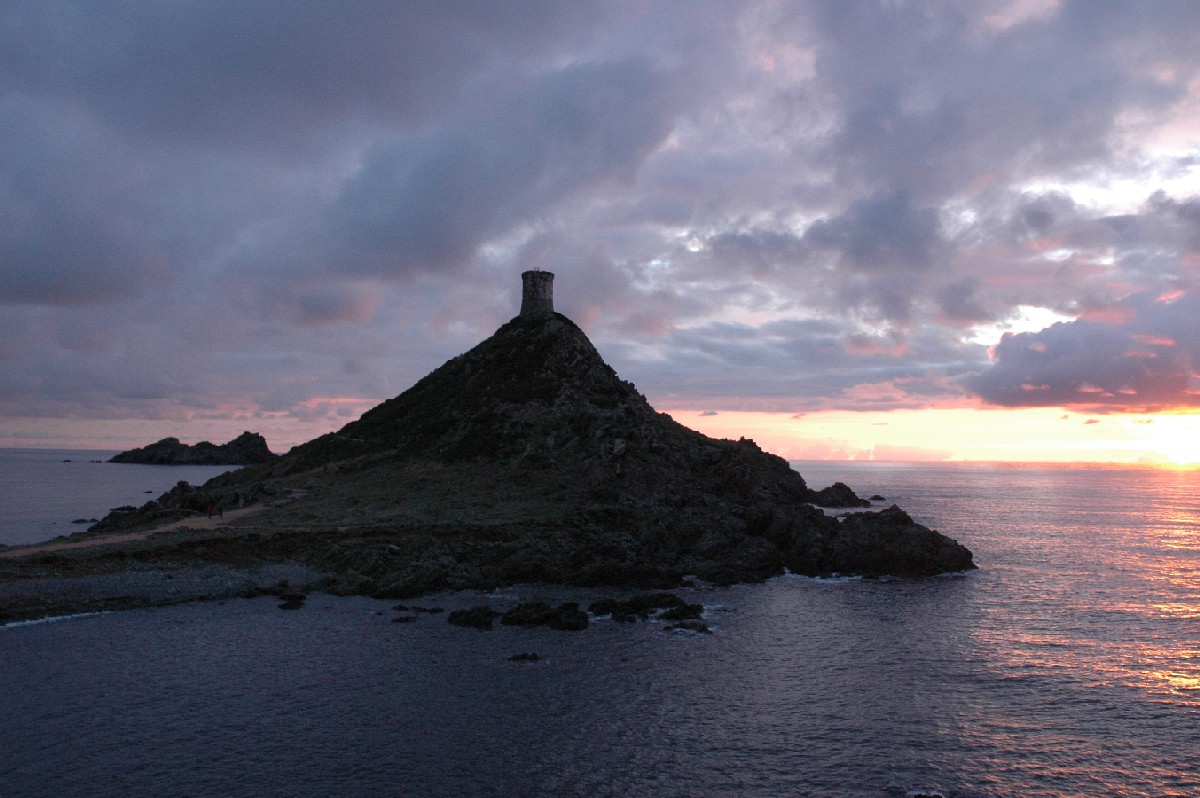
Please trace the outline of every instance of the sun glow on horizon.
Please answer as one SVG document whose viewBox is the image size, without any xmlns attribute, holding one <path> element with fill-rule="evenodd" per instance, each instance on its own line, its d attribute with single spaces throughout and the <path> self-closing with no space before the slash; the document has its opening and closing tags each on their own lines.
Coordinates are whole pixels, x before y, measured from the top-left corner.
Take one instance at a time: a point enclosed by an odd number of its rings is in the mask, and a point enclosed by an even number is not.
<svg viewBox="0 0 1200 798">
<path fill-rule="evenodd" d="M 1154 428 L 1148 432 L 1154 448 L 1171 465 L 1186 467 L 1200 466 L 1200 415 L 1192 414 L 1160 414 L 1147 421 L 1145 426 Z"/>
<path fill-rule="evenodd" d="M 1200 413 L 1166 413 L 1151 415 L 1092 415 L 1059 408 L 934 408 L 870 412 L 822 411 L 804 414 L 681 410 L 668 411 L 675 420 L 714 438 L 752 438 L 765 450 L 792 460 L 858 460 L 883 461 L 1118 463 L 1181 468 L 1200 468 Z"/>
<path fill-rule="evenodd" d="M 666 409 L 675 420 L 714 438 L 752 438 L 762 449 L 790 460 L 930 462 L 1019 462 L 1128 464 L 1178 469 L 1200 469 L 1200 412 L 1184 411 L 1153 414 L 1087 414 L 1059 408 L 1021 408 L 960 407 L 870 411 L 827 410 L 802 413 Z M 288 413 L 255 413 L 232 407 L 205 416 L 147 420 L 111 420 L 57 419 L 42 428 L 23 419 L 0 419 L 0 447 L 87 449 L 120 451 L 171 435 L 191 443 L 200 440 L 224 442 L 247 430 L 263 433 L 272 451 L 281 452 L 345 425 L 371 406 L 372 401 L 347 397 L 326 397 L 308 402 Z"/>
</svg>

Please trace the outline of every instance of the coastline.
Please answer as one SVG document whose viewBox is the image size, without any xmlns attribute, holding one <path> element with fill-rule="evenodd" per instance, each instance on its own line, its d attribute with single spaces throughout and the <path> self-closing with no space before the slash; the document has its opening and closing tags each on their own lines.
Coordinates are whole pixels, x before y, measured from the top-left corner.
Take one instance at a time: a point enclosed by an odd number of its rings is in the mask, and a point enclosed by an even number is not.
<svg viewBox="0 0 1200 798">
<path fill-rule="evenodd" d="M 229 511 L 218 517 L 192 516 L 157 526 L 150 526 L 125 532 L 95 533 L 85 531 L 38 543 L 0 548 L 0 625 L 57 617 L 234 598 L 291 594 L 318 589 L 329 575 L 302 562 L 289 551 L 273 552 L 254 546 L 259 537 L 255 528 L 242 526 L 248 518 L 269 509 L 259 505 Z"/>
<path fill-rule="evenodd" d="M 311 591 L 402 600 L 448 590 L 488 590 L 517 583 L 668 591 L 698 581 L 718 585 L 761 581 L 785 572 L 788 563 L 769 538 L 722 533 L 720 525 L 711 520 L 695 555 L 667 547 L 632 550 L 619 561 L 611 553 L 628 544 L 627 534 L 646 518 L 612 508 L 559 506 L 518 503 L 507 509 L 491 499 L 502 486 L 487 479 L 445 480 L 462 502 L 466 484 L 483 491 L 455 509 L 427 483 L 405 491 L 404 513 L 389 505 L 379 517 L 353 517 L 351 487 L 363 488 L 361 474 L 351 474 L 345 483 L 318 485 L 305 478 L 299 486 L 286 479 L 265 490 L 268 501 L 209 516 L 186 507 L 164 508 L 146 518 L 115 512 L 119 523 L 46 542 L 0 549 L 0 623 L 202 601 L 273 595 L 291 601 Z M 867 537 L 854 544 L 867 553 L 888 547 L 888 540 L 917 538 L 918 545 L 957 545 L 913 521 L 895 506 L 854 516 L 839 524 L 809 504 L 800 518 Z M 208 491 L 221 485 L 166 493 L 154 507 L 178 495 L 211 506 Z M 883 576 L 889 571 L 835 567 L 818 569 L 806 575 L 849 573 Z M 393 492 L 404 480 L 386 479 L 386 491 Z M 408 475 L 424 481 L 428 471 L 418 468 Z M 853 548 L 842 555 L 843 562 L 856 563 Z M 772 516 L 765 521 L 795 535 Z M 929 576 L 924 570 L 891 575 Z"/>
</svg>

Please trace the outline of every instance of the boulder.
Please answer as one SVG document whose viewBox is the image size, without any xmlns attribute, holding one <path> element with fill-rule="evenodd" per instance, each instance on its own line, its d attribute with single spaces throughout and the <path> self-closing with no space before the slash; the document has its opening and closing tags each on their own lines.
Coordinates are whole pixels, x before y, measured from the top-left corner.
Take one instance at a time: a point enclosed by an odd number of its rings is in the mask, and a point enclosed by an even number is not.
<svg viewBox="0 0 1200 798">
<path fill-rule="evenodd" d="M 659 613 L 658 618 L 662 620 L 678 621 L 691 620 L 699 620 L 702 616 L 704 608 L 702 604 L 684 604 L 684 605 L 668 609 Z"/>
<path fill-rule="evenodd" d="M 853 513 L 831 527 L 811 530 L 810 534 L 797 538 L 785 556 L 789 569 L 797 573 L 811 575 L 854 574 L 872 577 L 886 576 L 925 577 L 940 573 L 969 570 L 974 566 L 969 552 L 955 541 L 913 521 L 909 515 L 895 505 L 879 511 Z"/>
<path fill-rule="evenodd" d="M 575 631 L 586 629 L 589 624 L 588 614 L 580 609 L 577 603 L 564 603 L 554 607 L 545 602 L 537 601 L 522 603 L 501 615 L 501 624 L 525 627 L 547 626 L 553 629 Z"/>
<path fill-rule="evenodd" d="M 811 502 L 819 506 L 835 508 L 846 507 L 871 507 L 871 502 L 857 496 L 851 488 L 841 482 L 835 482 L 834 484 L 819 491 L 813 492 Z"/>
<path fill-rule="evenodd" d="M 665 631 L 676 631 L 693 633 L 698 634 L 710 634 L 711 630 L 705 623 L 695 620 L 687 620 L 665 627 Z"/>
<path fill-rule="evenodd" d="M 283 602 L 278 605 L 281 610 L 294 610 L 299 609 L 304 606 L 307 597 L 306 594 L 297 592 L 284 592 L 279 595 Z"/>
<path fill-rule="evenodd" d="M 587 628 L 589 624 L 589 619 L 587 613 L 581 609 L 577 603 L 570 602 L 561 604 L 555 609 L 547 624 L 552 629 L 567 631 L 581 631 Z"/>
<path fill-rule="evenodd" d="M 685 601 L 675 594 L 667 592 L 641 593 L 623 601 L 615 599 L 602 599 L 590 604 L 589 609 L 592 614 L 599 616 L 610 615 L 613 620 L 621 622 L 634 622 L 647 619 L 658 610 L 665 609 L 669 610 L 689 606 Z"/>
<path fill-rule="evenodd" d="M 494 619 L 500 614 L 487 606 L 478 606 L 473 608 L 450 611 L 446 620 L 451 624 L 464 627 L 492 630 Z"/>
<path fill-rule="evenodd" d="M 509 625 L 525 627 L 532 627 L 548 625 L 555 614 L 555 610 L 547 603 L 538 601 L 519 604 L 502 615 L 500 620 L 503 625 Z"/>
</svg>

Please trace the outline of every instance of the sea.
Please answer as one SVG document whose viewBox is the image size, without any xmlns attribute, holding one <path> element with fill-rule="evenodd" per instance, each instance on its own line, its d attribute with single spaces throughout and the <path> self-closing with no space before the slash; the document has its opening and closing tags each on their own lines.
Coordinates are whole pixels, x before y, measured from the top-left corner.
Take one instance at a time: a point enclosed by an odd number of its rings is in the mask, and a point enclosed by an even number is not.
<svg viewBox="0 0 1200 798">
<path fill-rule="evenodd" d="M 1197 796 L 1200 787 L 1200 471 L 1096 466 L 818 462 L 793 464 L 815 488 L 843 480 L 862 495 L 878 494 L 973 550 L 978 571 L 921 580 L 815 579 L 786 575 L 755 585 L 686 588 L 679 595 L 704 605 L 710 635 L 669 629 L 661 621 L 624 624 L 599 617 L 584 631 L 458 629 L 434 612 L 402 624 L 394 602 L 313 594 L 299 611 L 283 611 L 268 597 L 119 612 L 0 627 L 0 796 L 829 796 L 915 798 L 919 796 Z M 126 466 L 87 467 L 60 453 L 36 470 L 0 449 L 4 513 L 12 512 L 11 489 L 33 495 L 32 479 L 52 484 L 42 519 L 99 513 L 137 488 L 159 489 L 145 471 L 111 479 L 124 486 L 98 505 L 87 475 Z M 492 593 L 447 593 L 418 600 L 432 609 L 488 604 L 501 610 L 527 598 L 588 602 L 598 591 L 518 585 Z"/>
<path fill-rule="evenodd" d="M 108 463 L 118 451 L 0 448 L 0 544 L 11 545 L 34 543 L 83 531 L 114 508 L 122 506 L 140 506 L 183 481 L 199 485 L 220 474 L 231 470 L 231 466 L 170 466 Z"/>
</svg>

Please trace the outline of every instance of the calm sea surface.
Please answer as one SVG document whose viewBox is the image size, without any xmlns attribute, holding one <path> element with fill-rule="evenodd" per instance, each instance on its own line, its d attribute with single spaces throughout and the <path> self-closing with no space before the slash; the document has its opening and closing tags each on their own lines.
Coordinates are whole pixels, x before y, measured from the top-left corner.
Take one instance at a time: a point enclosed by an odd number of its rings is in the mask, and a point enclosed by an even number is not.
<svg viewBox="0 0 1200 798">
<path fill-rule="evenodd" d="M 655 622 L 627 626 L 600 619 L 582 633 L 510 629 L 481 632 L 448 626 L 441 614 L 398 625 L 390 602 L 314 595 L 300 611 L 284 612 L 265 599 L 117 613 L 0 629 L 0 796 L 907 796 L 1196 796 L 1200 787 L 1200 472 L 1010 466 L 801 463 L 798 468 L 816 488 L 841 479 L 863 494 L 879 493 L 972 548 L 982 569 L 967 576 L 917 581 L 815 580 L 784 576 L 762 585 L 681 591 L 706 605 L 711 636 L 673 634 Z M 487 602 L 500 609 L 529 596 L 587 600 L 595 594 L 529 587 L 492 595 L 440 595 L 419 603 L 449 607 Z M 538 662 L 509 662 L 518 652 L 537 652 Z"/>
<path fill-rule="evenodd" d="M 89 525 L 72 523 L 78 519 L 101 519 L 111 508 L 127 505 L 139 506 L 174 486 L 181 479 L 196 486 L 231 468 L 227 466 L 166 466 L 107 463 L 117 451 L 24 449 L 0 448 L 0 544 L 14 545 L 38 542 L 84 530 Z"/>
</svg>

